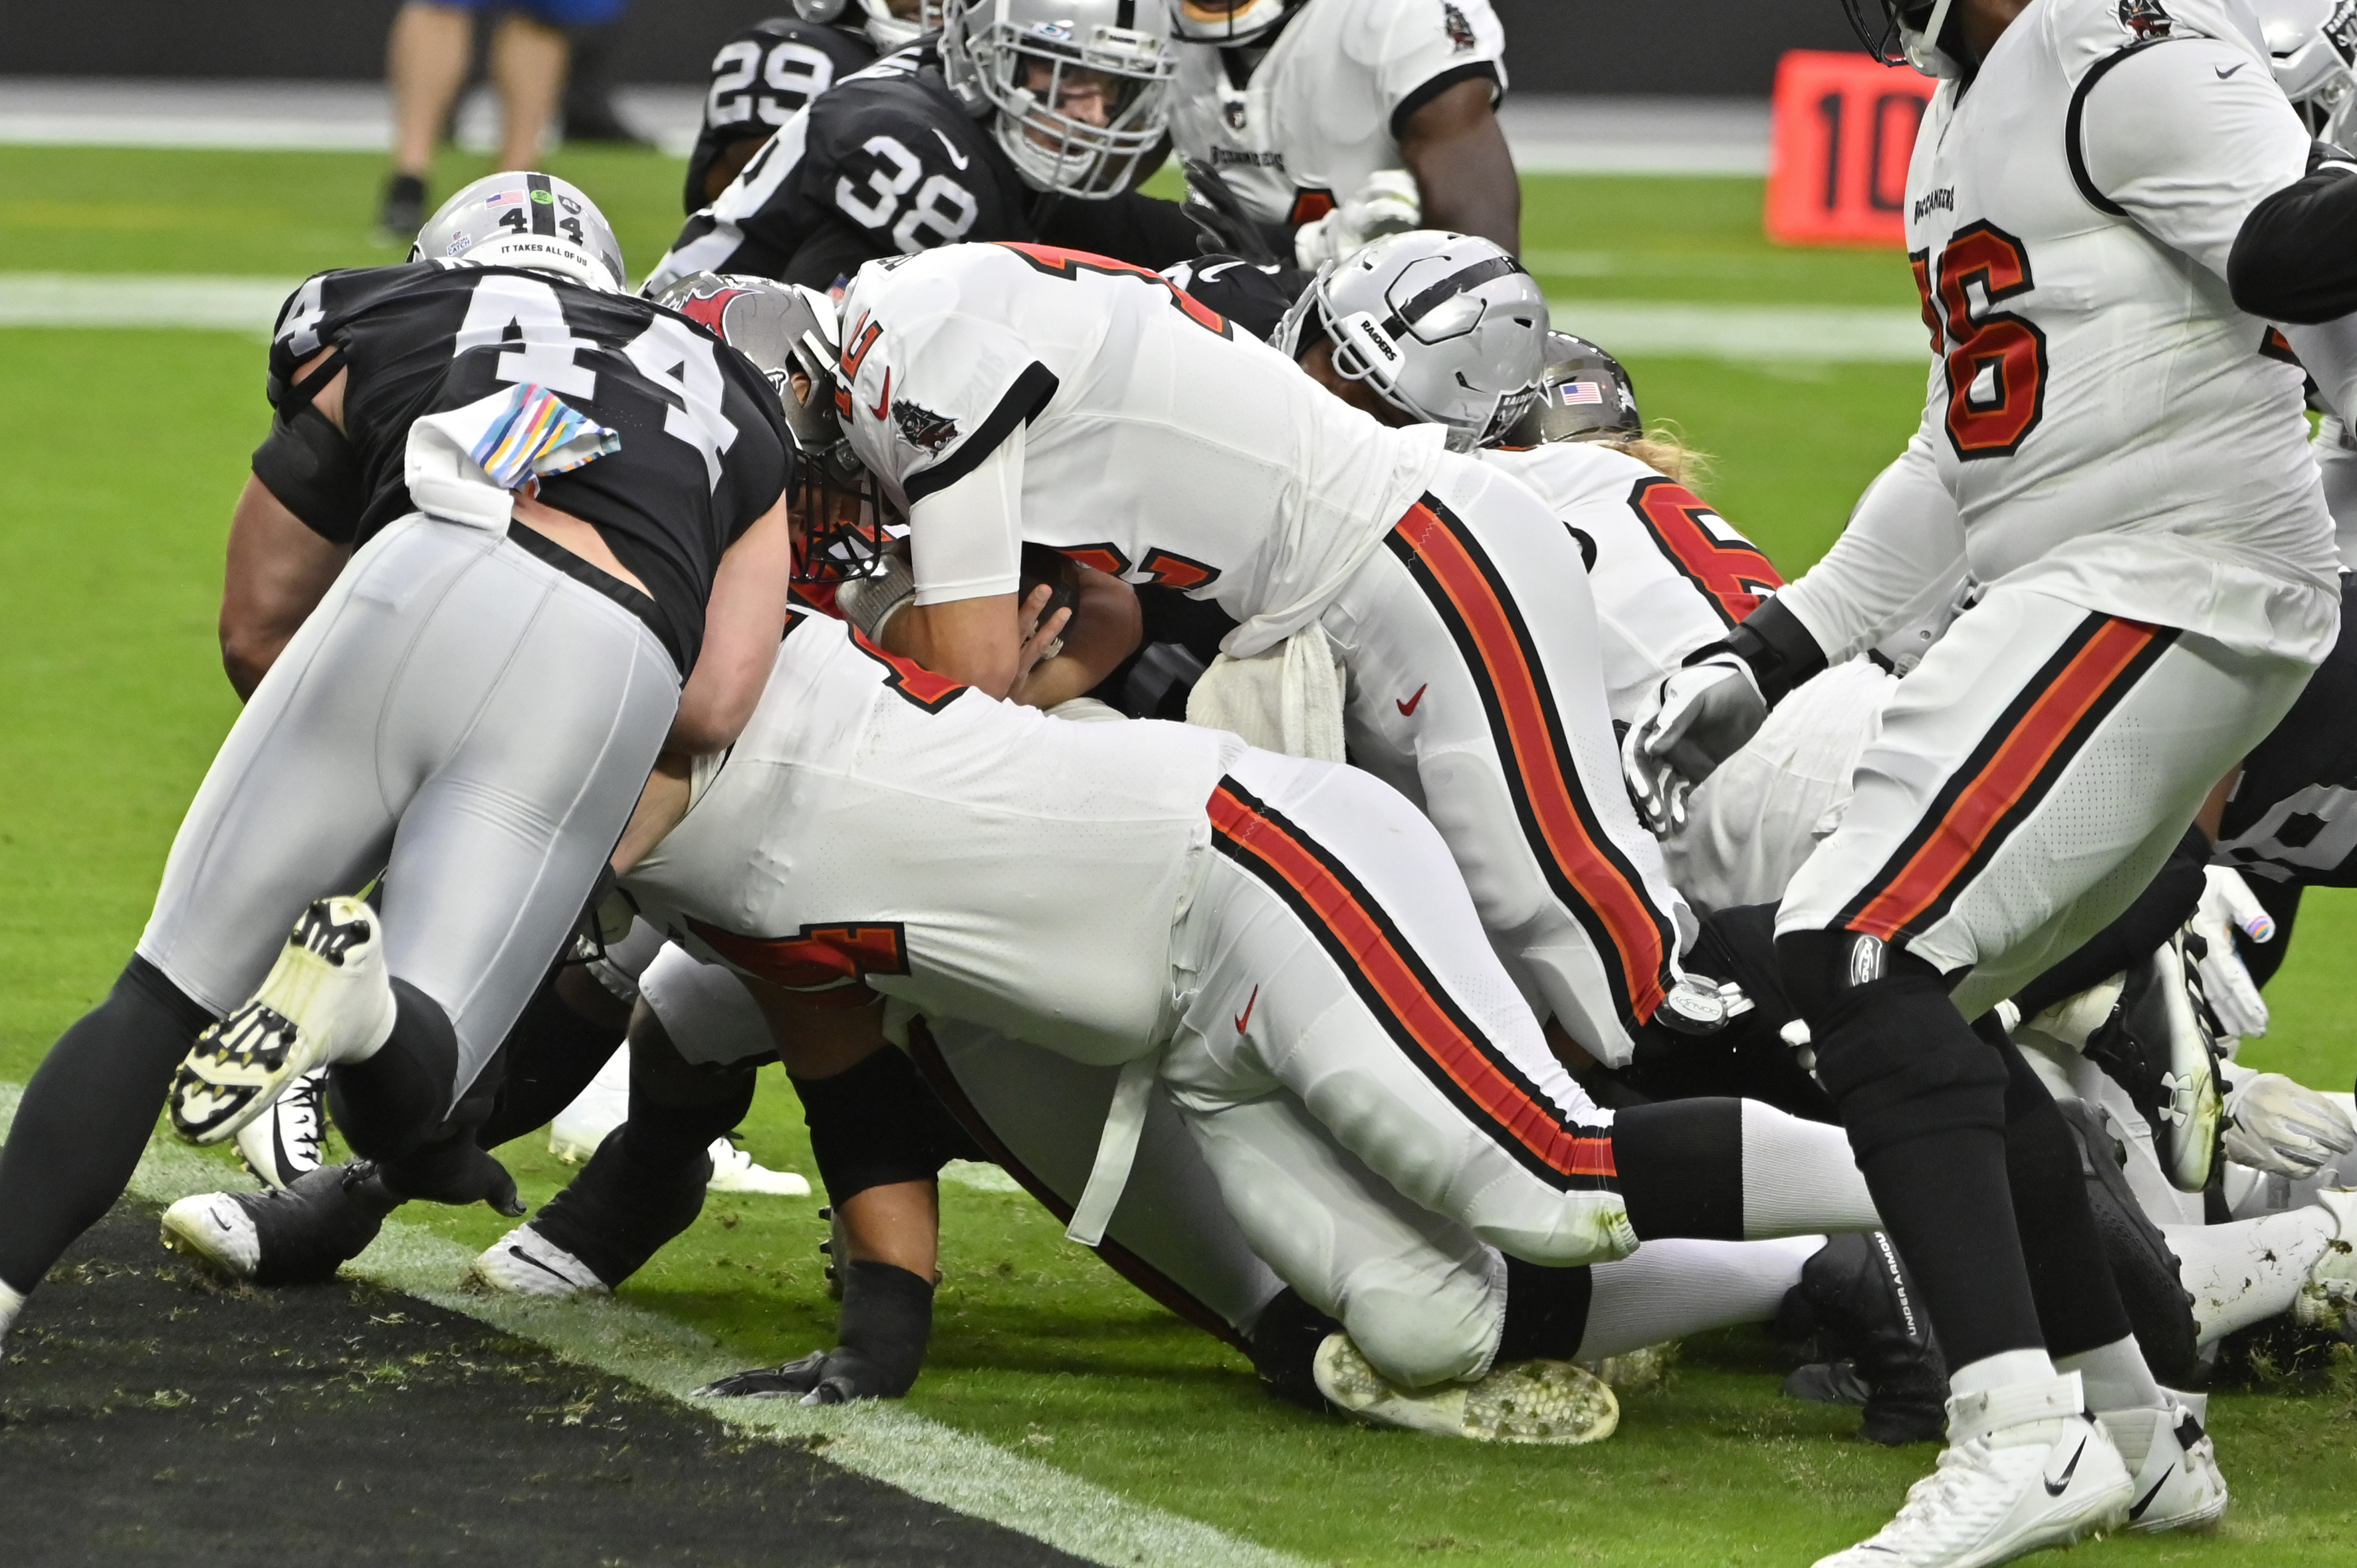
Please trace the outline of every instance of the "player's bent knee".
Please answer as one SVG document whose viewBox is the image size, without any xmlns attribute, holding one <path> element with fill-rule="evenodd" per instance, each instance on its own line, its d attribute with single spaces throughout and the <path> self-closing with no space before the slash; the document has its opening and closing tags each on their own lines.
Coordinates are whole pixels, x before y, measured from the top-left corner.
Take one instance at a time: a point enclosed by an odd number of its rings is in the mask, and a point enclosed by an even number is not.
<svg viewBox="0 0 2357 1568">
<path fill-rule="evenodd" d="M 791 1079 L 802 1101 L 815 1162 L 832 1203 L 838 1205 L 869 1187 L 935 1180 L 945 1159 L 930 1091 L 905 1053 L 887 1047 L 845 1071 L 822 1079 Z"/>
<path fill-rule="evenodd" d="M 1459 1269 L 1436 1280 L 1429 1271 L 1396 1266 L 1361 1269 L 1346 1283 L 1340 1317 L 1356 1348 L 1388 1380 L 1405 1388 L 1421 1388 L 1475 1376 L 1488 1366 L 1497 1347 L 1505 1307 L 1502 1273 L 1496 1282 Z"/>
</svg>

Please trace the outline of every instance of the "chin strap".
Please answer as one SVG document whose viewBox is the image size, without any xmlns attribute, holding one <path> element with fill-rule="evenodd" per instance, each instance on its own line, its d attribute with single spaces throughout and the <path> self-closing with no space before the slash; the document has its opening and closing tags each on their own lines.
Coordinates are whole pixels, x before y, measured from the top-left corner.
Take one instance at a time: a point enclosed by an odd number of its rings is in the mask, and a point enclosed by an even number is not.
<svg viewBox="0 0 2357 1568">
<path fill-rule="evenodd" d="M 1939 69 L 1944 59 L 1939 41 L 1953 0 L 1935 0 L 1931 15 L 1921 36 L 1921 48 L 1910 47 L 1906 50 L 1910 63 L 1923 74 L 1938 77 L 1950 73 Z"/>
</svg>

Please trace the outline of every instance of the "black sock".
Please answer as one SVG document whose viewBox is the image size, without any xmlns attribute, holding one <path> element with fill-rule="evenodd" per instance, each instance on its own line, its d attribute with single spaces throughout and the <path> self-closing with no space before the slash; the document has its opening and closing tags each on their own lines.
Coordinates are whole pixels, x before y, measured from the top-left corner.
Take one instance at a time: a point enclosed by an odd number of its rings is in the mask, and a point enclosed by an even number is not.
<svg viewBox="0 0 2357 1568">
<path fill-rule="evenodd" d="M 32 1290 L 74 1239 L 101 1218 L 124 1190 L 166 1101 L 174 1071 L 213 1016 L 144 959 L 134 957 L 103 1002 L 67 1030 L 46 1058 L 25 1090 L 0 1158 L 0 1282 L 21 1293 Z"/>
<path fill-rule="evenodd" d="M 1641 1240 L 1674 1237 L 1738 1240 L 1743 1239 L 1742 1134 L 1740 1101 L 1730 1099 L 1691 1099 L 1632 1107 L 1616 1112 L 1611 1136 L 1615 1163 L 1631 1224 Z"/>
<path fill-rule="evenodd" d="M 1505 1259 L 1508 1287 L 1504 1321 L 1493 1365 L 1539 1359 L 1566 1360 L 1574 1359 L 1585 1336 L 1593 1294 L 1592 1273 L 1587 1267 L 1556 1268 L 1529 1263 L 1510 1256 Z"/>
<path fill-rule="evenodd" d="M 716 1072 L 709 1077 L 713 1098 L 697 1104 L 682 1107 L 658 1100 L 638 1075 L 633 1073 L 623 1134 L 629 1141 L 631 1158 L 651 1169 L 664 1169 L 706 1153 L 713 1142 L 735 1130 L 750 1108 L 758 1081 L 755 1069 Z"/>
<path fill-rule="evenodd" d="M 909 1271 L 881 1262 L 855 1260 L 845 1270 L 845 1288 L 838 1331 L 838 1355 L 846 1350 L 865 1361 L 873 1373 L 872 1385 L 860 1391 L 865 1397 L 901 1398 L 912 1387 L 921 1369 L 929 1339 L 934 1285 Z"/>
<path fill-rule="evenodd" d="M 537 992 L 507 1037 L 505 1068 L 490 1113 L 477 1131 L 476 1141 L 487 1150 L 544 1126 L 582 1092 L 622 1043 L 626 1030 L 595 1022 L 569 1006 L 557 993 L 558 971 Z"/>
<path fill-rule="evenodd" d="M 2007 1063 L 2006 1148 L 2008 1181 L 2033 1302 L 2046 1344 L 2054 1357 L 2073 1355 L 2117 1341 L 2131 1333 L 2131 1325 L 2089 1204 L 2081 1167 L 2079 1146 L 2043 1083 L 1993 1019 L 1985 1019 L 1976 1030 Z"/>
<path fill-rule="evenodd" d="M 396 1158 L 416 1148 L 439 1127 L 450 1107 L 458 1059 L 455 1030 L 441 1006 L 407 982 L 395 977 L 396 1020 L 391 1036 L 374 1055 L 361 1062 L 336 1065 L 329 1071 L 329 1111 L 335 1123 L 355 1153 L 380 1161 Z"/>
<path fill-rule="evenodd" d="M 634 1078 L 629 1121 L 608 1136 L 577 1177 L 533 1219 L 533 1229 L 587 1265 L 609 1287 L 635 1273 L 660 1248 L 692 1224 L 701 1210 L 712 1167 L 707 1150 L 714 1139 L 734 1127 L 750 1103 L 756 1075 L 741 1072 L 732 1092 L 704 1105 L 682 1108 L 657 1103 Z"/>
<path fill-rule="evenodd" d="M 1902 972 L 1846 993 L 1813 1024 L 1819 1069 L 1841 1108 L 1854 1153 L 1890 1237 L 1912 1274 L 1953 1369 L 2003 1351 L 2043 1346 L 2007 1171 L 2006 1068 L 1996 1052 L 1964 1023 L 1938 979 Z"/>
<path fill-rule="evenodd" d="M 1328 1404 L 1314 1378 L 1314 1359 L 1327 1337 L 1342 1330 L 1340 1323 L 1310 1305 L 1288 1285 L 1265 1305 L 1248 1333 L 1252 1359 L 1256 1371 L 1275 1396 L 1311 1411 L 1324 1412 Z"/>
</svg>

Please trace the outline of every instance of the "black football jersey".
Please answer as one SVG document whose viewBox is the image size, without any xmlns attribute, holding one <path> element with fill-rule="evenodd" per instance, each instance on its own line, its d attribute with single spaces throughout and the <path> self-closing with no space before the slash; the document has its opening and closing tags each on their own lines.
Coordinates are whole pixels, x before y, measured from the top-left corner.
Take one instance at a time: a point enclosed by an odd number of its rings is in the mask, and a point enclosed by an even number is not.
<svg viewBox="0 0 2357 1568">
<path fill-rule="evenodd" d="M 2338 640 L 2283 720 L 2252 752 L 2224 809 L 2217 860 L 2239 869 L 2264 899 L 2274 886 L 2357 886 L 2357 579 L 2343 575 L 2341 629 Z"/>
<path fill-rule="evenodd" d="M 759 22 L 724 45 L 713 59 L 699 138 L 689 158 L 683 208 L 691 216 L 709 203 L 705 188 L 707 175 L 726 146 L 743 138 L 767 138 L 823 91 L 875 61 L 876 51 L 863 34 L 846 27 L 783 16 Z"/>
<path fill-rule="evenodd" d="M 307 281 L 282 307 L 270 354 L 269 400 L 277 407 L 299 366 L 329 344 L 345 352 L 344 431 L 363 478 L 366 505 L 350 519 L 304 519 L 326 537 L 360 545 L 413 508 L 404 464 L 411 424 L 527 383 L 539 386 L 619 437 L 619 448 L 579 467 L 538 481 L 544 502 L 590 523 L 653 595 L 652 606 L 618 583 L 616 596 L 647 619 L 686 672 L 700 648 L 705 606 L 722 552 L 781 498 L 792 449 L 775 392 L 755 366 L 700 326 L 642 299 L 604 293 L 520 269 L 430 262 L 320 274 Z"/>
<path fill-rule="evenodd" d="M 1081 200 L 1032 191 L 996 145 L 987 119 L 979 122 L 960 104 L 942 76 L 933 39 L 928 37 L 839 81 L 775 134 L 710 208 L 694 215 L 648 280 L 650 293 L 696 271 L 742 274 L 829 289 L 867 261 L 963 242 L 1047 242 L 1147 266 L 1167 266 L 1198 252 L 1197 233 L 1176 204 L 1130 193 L 1105 202 Z"/>
</svg>

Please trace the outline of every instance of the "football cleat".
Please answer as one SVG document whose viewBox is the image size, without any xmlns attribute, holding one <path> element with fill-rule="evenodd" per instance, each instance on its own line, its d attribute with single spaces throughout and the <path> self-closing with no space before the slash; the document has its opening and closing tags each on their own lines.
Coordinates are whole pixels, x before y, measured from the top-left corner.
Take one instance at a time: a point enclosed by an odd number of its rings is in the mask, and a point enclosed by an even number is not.
<svg viewBox="0 0 2357 1568">
<path fill-rule="evenodd" d="M 2170 1406 L 2100 1412 L 2096 1418 L 2131 1471 L 2134 1497 L 2127 1512 L 2127 1528 L 2142 1533 L 2209 1527 L 2223 1515 L 2230 1500 L 2227 1487 L 2196 1405 L 2207 1405 L 2199 1396 L 2173 1395 Z"/>
<path fill-rule="evenodd" d="M 2085 1191 L 2091 1215 L 2139 1348 L 2156 1376 L 2166 1381 L 2188 1381 L 2199 1377 L 2198 1329 L 2192 1295 L 2183 1287 L 2179 1260 L 2136 1197 L 2124 1171 L 2126 1152 L 2099 1111 L 2082 1101 L 2061 1101 L 2055 1103 L 2079 1146 Z"/>
<path fill-rule="evenodd" d="M 316 901 L 305 912 L 255 997 L 199 1035 L 174 1078 L 170 1104 L 175 1131 L 191 1143 L 209 1144 L 227 1140 L 261 1115 L 290 1084 L 318 1067 L 365 1058 L 381 1047 L 393 1029 L 396 1012 L 376 914 L 361 899 L 341 897 Z"/>
<path fill-rule="evenodd" d="M 587 1264 L 542 1236 L 530 1223 L 516 1228 L 475 1259 L 464 1283 L 465 1288 L 482 1293 L 512 1294 L 548 1299 L 585 1299 L 608 1295 L 611 1288 Z"/>
<path fill-rule="evenodd" d="M 2054 1379 L 1948 1400 L 1949 1440 L 1933 1473 L 1914 1484 L 1895 1520 L 1866 1542 L 1820 1559 L 1815 1568 L 1984 1568 L 2123 1524 L 2135 1498 L 2128 1469 L 2105 1432 L 2084 1413 L 2081 1378 L 2072 1372 Z"/>
<path fill-rule="evenodd" d="M 1814 1402 L 1858 1403 L 1864 1405 L 1863 1434 L 1888 1446 L 1934 1440 L 1942 1434 L 1948 1371 L 1927 1319 L 1919 1311 L 1910 1281 L 1886 1235 L 1877 1234 L 1835 1236 L 1808 1260 L 1780 1318 L 1805 1318 L 1840 1359 L 1801 1368 L 1785 1383 L 1787 1395 Z"/>
<path fill-rule="evenodd" d="M 0 1360 L 5 1360 L 6 1354 L 6 1339 L 26 1301 L 25 1295 L 16 1291 L 4 1282 L 0 1282 Z"/>
<path fill-rule="evenodd" d="M 375 1165 L 364 1161 L 309 1171 L 285 1188 L 205 1194 L 179 1199 L 164 1212 L 161 1235 L 162 1243 L 224 1280 L 266 1285 L 314 1284 L 333 1279 L 341 1264 L 360 1255 L 377 1236 L 384 1218 L 398 1202 L 371 1183 Z"/>
<path fill-rule="evenodd" d="M 750 1195 L 807 1197 L 812 1192 L 808 1180 L 796 1173 L 773 1170 L 759 1164 L 726 1136 L 714 1142 L 709 1150 L 714 1170 L 707 1185 L 709 1191 Z"/>
<path fill-rule="evenodd" d="M 1447 1383 L 1421 1391 L 1404 1390 L 1384 1380 L 1344 1334 L 1333 1334 L 1320 1345 L 1312 1367 L 1318 1391 L 1337 1408 L 1365 1422 L 1477 1441 L 1574 1445 L 1603 1440 L 1617 1428 L 1620 1406 L 1609 1387 L 1594 1374 L 1567 1361 L 1531 1360 L 1499 1366 L 1471 1383 Z"/>
<path fill-rule="evenodd" d="M 619 1052 L 610 1063 L 550 1124 L 549 1153 L 566 1164 L 582 1164 L 592 1158 L 607 1137 L 628 1119 L 628 1055 Z M 812 1192 L 807 1179 L 797 1174 L 765 1168 L 726 1136 L 714 1141 L 708 1151 L 712 1163 L 709 1190 L 747 1195 L 804 1197 Z"/>
<path fill-rule="evenodd" d="M 426 189 L 424 180 L 416 176 L 397 174 L 388 179 L 381 209 L 380 225 L 390 239 L 405 245 L 413 242 L 425 220 Z"/>
<path fill-rule="evenodd" d="M 2330 1214 L 2337 1229 L 2294 1302 L 2293 1316 L 2301 1326 L 2322 1329 L 2345 1340 L 2357 1341 L 2357 1189 L 2336 1187 L 2319 1190 L 2314 1201 Z"/>
<path fill-rule="evenodd" d="M 235 1141 L 242 1164 L 268 1187 L 283 1188 L 322 1165 L 326 1129 L 325 1102 L 327 1085 L 325 1069 L 317 1069 L 302 1077 L 272 1102 L 267 1111 L 237 1133 Z"/>
<path fill-rule="evenodd" d="M 2217 1073 L 2216 1034 L 2200 991 L 2197 969 L 2180 933 L 2144 961 L 2130 968 L 2115 1010 L 2087 1037 L 2083 1052 L 2121 1087 L 2152 1130 L 2157 1158 L 2173 1185 L 2184 1192 L 2200 1192 L 2205 1189 L 2216 1158 L 2224 1108 Z"/>
</svg>

